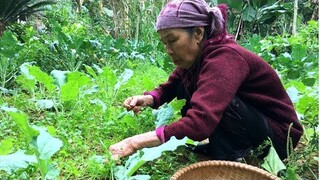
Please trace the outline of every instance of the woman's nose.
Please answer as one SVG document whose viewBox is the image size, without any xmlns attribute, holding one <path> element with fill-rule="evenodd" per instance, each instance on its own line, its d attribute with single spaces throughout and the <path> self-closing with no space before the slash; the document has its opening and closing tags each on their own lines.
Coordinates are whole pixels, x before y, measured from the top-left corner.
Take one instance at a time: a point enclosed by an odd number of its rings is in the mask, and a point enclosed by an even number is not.
<svg viewBox="0 0 320 180">
<path fill-rule="evenodd" d="M 166 47 L 166 51 L 168 55 L 173 55 L 174 52 L 173 51 L 167 44 Z"/>
</svg>

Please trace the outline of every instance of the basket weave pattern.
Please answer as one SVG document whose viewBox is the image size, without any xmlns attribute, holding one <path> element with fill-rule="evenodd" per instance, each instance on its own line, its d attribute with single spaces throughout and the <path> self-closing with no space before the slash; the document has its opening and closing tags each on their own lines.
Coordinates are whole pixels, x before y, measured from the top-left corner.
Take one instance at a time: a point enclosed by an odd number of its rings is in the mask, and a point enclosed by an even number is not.
<svg viewBox="0 0 320 180">
<path fill-rule="evenodd" d="M 225 161 L 218 161 L 214 160 L 212 161 L 205 161 L 193 164 L 179 170 L 169 179 L 172 180 L 279 180 L 281 179 L 263 170 L 253 166 L 242 163 L 237 162 Z"/>
</svg>

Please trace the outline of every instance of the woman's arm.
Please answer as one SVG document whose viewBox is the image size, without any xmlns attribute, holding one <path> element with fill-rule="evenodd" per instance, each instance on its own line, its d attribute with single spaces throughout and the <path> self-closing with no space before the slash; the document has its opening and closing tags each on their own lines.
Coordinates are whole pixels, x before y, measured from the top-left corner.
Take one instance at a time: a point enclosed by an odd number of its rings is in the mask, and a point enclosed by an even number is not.
<svg viewBox="0 0 320 180">
<path fill-rule="evenodd" d="M 143 95 L 151 95 L 153 98 L 153 106 L 150 107 L 157 109 L 155 108 L 157 108 L 163 104 L 171 101 L 177 96 L 177 89 L 178 87 L 181 83 L 181 74 L 183 70 L 179 68 L 176 68 L 173 73 L 169 76 L 168 81 L 164 83 L 159 85 L 160 86 L 151 91 L 143 93 L 145 94 Z"/>
</svg>

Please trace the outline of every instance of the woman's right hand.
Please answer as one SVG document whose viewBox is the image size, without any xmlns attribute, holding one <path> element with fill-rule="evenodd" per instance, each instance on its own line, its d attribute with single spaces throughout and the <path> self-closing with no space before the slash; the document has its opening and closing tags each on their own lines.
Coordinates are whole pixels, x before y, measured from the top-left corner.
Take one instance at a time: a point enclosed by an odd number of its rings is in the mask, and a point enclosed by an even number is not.
<svg viewBox="0 0 320 180">
<path fill-rule="evenodd" d="M 134 113 L 139 113 L 141 112 L 141 108 L 147 106 L 152 106 L 154 102 L 153 97 L 150 95 L 139 95 L 137 96 L 133 96 L 126 99 L 123 104 L 126 109 L 134 111 Z"/>
</svg>

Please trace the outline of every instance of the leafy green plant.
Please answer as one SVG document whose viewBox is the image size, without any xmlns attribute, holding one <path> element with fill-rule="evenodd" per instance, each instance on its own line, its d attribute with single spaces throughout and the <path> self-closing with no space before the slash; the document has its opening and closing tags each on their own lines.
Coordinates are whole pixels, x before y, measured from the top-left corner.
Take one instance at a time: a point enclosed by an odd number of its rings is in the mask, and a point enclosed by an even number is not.
<svg viewBox="0 0 320 180">
<path fill-rule="evenodd" d="M 1 87 L 5 87 L 12 82 L 12 80 L 17 72 L 17 67 L 20 65 L 16 62 L 15 61 L 15 57 L 18 51 L 19 52 L 22 48 L 22 47 L 20 43 L 17 39 L 13 34 L 12 32 L 8 31 L 3 34 L 3 35 L 0 40 L 0 74 L 1 82 L 0 80 L 1 86 L 0 84 Z"/>
<path fill-rule="evenodd" d="M 242 43 L 245 47 L 257 53 L 277 70 L 285 82 L 286 83 L 293 80 L 297 80 L 301 81 L 306 85 L 311 87 L 316 84 L 317 80 L 318 68 L 318 50 L 317 38 L 313 38 L 318 36 L 317 27 L 318 23 L 314 21 L 310 21 L 304 30 L 297 34 L 293 36 L 269 36 L 263 39 L 256 35 L 248 39 L 247 43 Z M 314 34 L 310 36 L 313 37 L 312 38 L 308 38 L 305 34 Z"/>
<path fill-rule="evenodd" d="M 132 176 L 137 170 L 140 167 L 148 161 L 151 161 L 160 157 L 162 152 L 167 151 L 174 151 L 178 147 L 180 146 L 189 144 L 190 145 L 196 145 L 197 143 L 186 137 L 180 140 L 178 140 L 174 137 L 173 136 L 170 140 L 163 144 L 159 146 L 151 148 L 145 148 L 137 152 L 129 157 L 129 158 L 126 162 L 125 166 L 117 166 L 116 170 L 115 171 L 115 175 L 119 180 L 132 179 L 150 179 L 150 176 L 146 175 L 138 175 Z"/>
<path fill-rule="evenodd" d="M 238 1 L 234 0 L 217 0 L 213 1 L 214 4 L 221 3 L 226 3 L 231 9 L 231 14 L 230 19 L 228 23 L 230 29 L 230 32 L 234 32 L 236 39 L 240 39 L 239 36 L 245 34 L 258 34 L 263 36 L 268 34 L 271 28 L 265 28 L 271 26 L 281 15 L 291 13 L 292 5 L 289 3 L 285 3 L 281 1 L 271 0 L 273 1 L 261 0 Z"/>
<path fill-rule="evenodd" d="M 38 164 L 41 173 L 42 179 L 48 179 L 55 178 L 59 175 L 59 171 L 50 163 L 52 155 L 58 151 L 62 147 L 62 142 L 58 139 L 51 136 L 45 129 L 41 128 L 31 127 L 28 122 L 27 115 L 21 112 L 16 111 L 15 109 L 11 108 L 2 107 L 1 109 L 7 111 L 8 113 L 15 122 L 19 128 L 22 134 L 25 138 L 26 142 L 30 143 L 31 146 L 35 153 L 35 155 L 25 155 L 23 152 L 19 151 L 13 154 L 9 155 L 4 155 L 0 156 L 0 169 L 5 170 L 9 174 L 21 168 L 26 168 L 29 164 L 36 163 Z"/>
<path fill-rule="evenodd" d="M 15 107 L 26 113 L 32 128 L 41 133 L 34 125 L 47 128 L 49 133 L 64 142 L 62 148 L 50 158 L 49 163 L 62 171 L 56 178 L 61 179 L 114 179 L 115 165 L 122 166 L 113 162 L 104 164 L 104 159 L 109 159 L 108 146 L 130 136 L 154 129 L 156 119 L 161 125 L 181 118 L 179 111 L 184 103 L 175 100 L 164 108 L 160 108 L 155 117 L 151 108 L 145 108 L 139 116 L 125 110 L 121 104 L 126 97 L 152 90 L 167 79 L 168 75 L 174 68 L 155 32 L 153 22 L 165 1 L 123 1 L 119 2 L 94 0 L 84 2 L 81 13 L 75 13 L 74 2 L 62 0 L 51 6 L 51 10 L 43 12 L 46 18 L 31 18 L 24 24 L 16 24 L 7 28 L 0 40 L 0 75 L 1 79 L 0 96 L 0 107 Z M 288 34 L 292 22 L 290 14 L 282 15 L 273 22 L 273 16 L 283 9 L 290 12 L 292 6 L 281 2 L 269 8 L 266 1 L 229 1 L 231 8 L 230 22 L 237 24 L 242 15 L 247 15 L 243 30 L 249 33 L 241 37 L 243 45 L 261 56 L 276 69 L 295 106 L 300 120 L 304 126 L 305 132 L 297 148 L 284 163 L 288 177 L 299 176 L 306 179 L 314 179 L 318 173 L 318 60 L 318 21 L 312 21 L 306 23 L 314 12 L 309 10 L 316 8 L 311 1 L 301 0 L 298 13 L 298 33 L 294 36 Z M 46 172 L 45 168 L 41 169 L 35 154 L 36 150 L 25 137 L 20 135 L 18 127 L 9 113 L 0 110 L 0 154 L 7 158 L 20 160 L 9 167 L 18 167 L 7 174 L 8 166 L 1 166 L 0 176 L 6 179 L 20 179 L 24 178 L 39 179 L 39 171 Z M 198 160 L 195 155 L 181 147 L 174 151 L 164 151 L 159 158 L 146 162 L 137 168 L 131 176 L 138 174 L 150 175 L 152 179 L 168 179 L 175 170 Z M 264 37 L 264 32 L 279 32 L 277 35 Z M 254 26 L 258 27 L 259 35 L 251 35 Z M 114 26 L 115 20 L 123 24 L 123 29 Z M 237 26 L 231 23 L 230 32 L 236 32 Z M 117 29 L 119 37 L 126 34 L 125 38 L 118 38 L 114 35 Z M 113 3 L 122 3 L 123 6 L 115 7 Z M 256 24 L 264 19 L 268 24 Z M 19 169 L 17 164 L 24 166 Z M 211 0 L 214 4 L 219 1 Z M 160 114 L 171 115 L 166 117 Z M 38 24 L 42 24 L 40 30 Z M 138 176 L 141 178 L 150 176 Z"/>
<path fill-rule="evenodd" d="M 256 35 L 250 38 L 247 43 L 244 43 L 244 46 L 257 53 L 273 66 L 277 71 L 294 105 L 299 118 L 304 128 L 304 134 L 301 139 L 300 143 L 295 151 L 289 150 L 292 152 L 285 163 L 286 167 L 286 178 L 291 179 L 304 172 L 308 174 L 312 179 L 316 177 L 314 167 L 319 161 L 313 157 L 317 154 L 314 153 L 318 151 L 318 140 L 319 134 L 317 130 L 318 124 L 318 92 L 317 88 L 318 80 L 318 43 L 318 39 L 312 37 L 318 37 L 318 23 L 314 21 L 310 21 L 300 32 L 293 36 L 286 35 L 284 36 L 269 36 L 265 38 L 262 38 Z M 306 159 L 306 163 L 300 164 L 296 164 L 302 159 Z M 305 148 L 301 147 L 308 146 Z"/>
<path fill-rule="evenodd" d="M 272 145 L 269 150 L 269 151 L 268 155 L 264 158 L 264 162 L 261 164 L 261 168 L 262 167 L 269 172 L 270 172 L 275 175 L 279 175 L 278 174 L 281 170 L 286 169 L 286 167 L 281 160 L 278 155 L 276 151 Z"/>
</svg>

